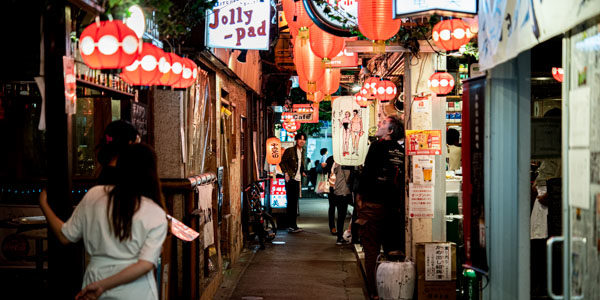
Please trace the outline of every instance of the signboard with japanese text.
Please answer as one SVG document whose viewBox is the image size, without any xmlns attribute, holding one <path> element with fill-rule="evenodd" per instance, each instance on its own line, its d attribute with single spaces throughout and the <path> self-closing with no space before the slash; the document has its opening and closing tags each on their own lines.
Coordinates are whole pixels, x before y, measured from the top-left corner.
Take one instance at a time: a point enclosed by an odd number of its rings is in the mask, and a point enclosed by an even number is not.
<svg viewBox="0 0 600 300">
<path fill-rule="evenodd" d="M 442 148 L 441 145 L 442 136 L 441 135 L 441 130 L 406 130 L 407 144 L 407 155 L 441 155 Z"/>
<path fill-rule="evenodd" d="M 445 0 L 394 0 L 394 13 L 397 18 L 403 18 L 412 16 L 437 14 L 439 15 L 446 16 L 467 17 L 476 15 L 478 10 L 477 0 L 455 0 L 451 1 Z"/>
<path fill-rule="evenodd" d="M 452 270 L 452 266 L 451 243 L 427 243 L 425 246 L 425 281 L 448 281 L 452 280 L 451 272 Z"/>
<path fill-rule="evenodd" d="M 313 103 L 311 104 L 293 104 L 292 109 L 292 114 L 297 122 L 302 123 L 319 123 L 319 103 Z"/>
<path fill-rule="evenodd" d="M 430 184 L 421 184 L 409 183 L 409 218 L 434 218 L 434 186 Z"/>
<path fill-rule="evenodd" d="M 206 14 L 206 24 L 205 43 L 207 47 L 218 48 L 243 49 L 260 50 L 268 50 L 269 46 L 270 6 L 270 2 L 265 0 L 218 0 L 212 10 L 208 10 Z"/>
<path fill-rule="evenodd" d="M 358 65 L 358 53 L 350 51 L 344 48 L 337 56 L 332 59 L 330 63 L 331 67 L 338 68 L 356 68 Z M 352 37 L 348 38 L 345 38 L 345 41 L 354 41 L 358 40 L 358 37 Z"/>
<path fill-rule="evenodd" d="M 65 93 L 65 112 L 69 115 L 76 114 L 76 99 L 77 101 L 76 92 L 76 74 L 74 58 L 65 56 L 63 58 L 64 79 Z"/>
<path fill-rule="evenodd" d="M 285 179 L 281 178 L 277 178 L 275 179 L 271 179 L 270 202 L 270 208 L 287 208 L 287 201 L 285 185 Z"/>
</svg>

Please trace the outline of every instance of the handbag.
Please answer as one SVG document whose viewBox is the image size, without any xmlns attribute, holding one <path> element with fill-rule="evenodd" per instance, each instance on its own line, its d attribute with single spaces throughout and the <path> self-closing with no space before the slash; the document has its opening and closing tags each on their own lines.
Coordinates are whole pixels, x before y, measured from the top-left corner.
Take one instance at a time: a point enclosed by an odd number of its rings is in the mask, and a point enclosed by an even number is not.
<svg viewBox="0 0 600 300">
<path fill-rule="evenodd" d="M 320 175 L 322 178 L 317 187 L 316 193 L 319 194 L 329 193 L 329 189 L 330 187 L 329 182 L 323 173 L 322 175 Z"/>
<path fill-rule="evenodd" d="M 337 163 L 334 162 L 331 168 L 330 176 L 329 177 L 328 182 L 330 187 L 334 187 L 335 185 L 336 180 L 336 176 L 334 171 L 336 166 L 337 166 Z"/>
</svg>

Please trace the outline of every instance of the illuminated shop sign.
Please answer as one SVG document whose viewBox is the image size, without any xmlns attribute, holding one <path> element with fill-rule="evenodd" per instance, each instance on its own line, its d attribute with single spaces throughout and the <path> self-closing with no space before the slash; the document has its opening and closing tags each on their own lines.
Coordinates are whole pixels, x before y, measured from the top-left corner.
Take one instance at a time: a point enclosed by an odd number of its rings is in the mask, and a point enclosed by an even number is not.
<svg viewBox="0 0 600 300">
<path fill-rule="evenodd" d="M 436 14 L 444 16 L 448 16 L 465 17 L 472 16 L 477 14 L 477 0 L 454 0 L 450 1 L 446 0 L 394 0 L 394 11 L 396 17 L 406 17 L 422 15 L 429 15 Z"/>
<path fill-rule="evenodd" d="M 268 50 L 269 40 L 270 8 L 270 2 L 265 0 L 219 0 L 212 10 L 207 10 L 206 27 L 206 46 L 214 48 L 246 49 L 259 50 Z"/>
</svg>

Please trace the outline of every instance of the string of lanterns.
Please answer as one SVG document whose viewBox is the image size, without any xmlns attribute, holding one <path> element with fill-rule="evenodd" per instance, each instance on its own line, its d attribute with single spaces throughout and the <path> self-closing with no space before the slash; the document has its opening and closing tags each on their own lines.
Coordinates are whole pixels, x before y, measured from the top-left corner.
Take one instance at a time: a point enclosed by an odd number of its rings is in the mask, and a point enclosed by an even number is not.
<svg viewBox="0 0 600 300">
<path fill-rule="evenodd" d="M 173 53 L 166 53 L 161 49 L 149 43 L 143 43 L 133 30 L 119 20 L 110 20 L 108 21 L 96 21 L 85 28 L 80 36 L 79 49 L 83 61 L 90 69 L 122 69 L 121 78 L 130 85 L 141 85 L 145 86 L 158 85 L 171 86 L 175 88 L 186 88 L 192 85 L 197 77 L 197 65 L 191 60 L 187 58 L 182 58 Z"/>
</svg>

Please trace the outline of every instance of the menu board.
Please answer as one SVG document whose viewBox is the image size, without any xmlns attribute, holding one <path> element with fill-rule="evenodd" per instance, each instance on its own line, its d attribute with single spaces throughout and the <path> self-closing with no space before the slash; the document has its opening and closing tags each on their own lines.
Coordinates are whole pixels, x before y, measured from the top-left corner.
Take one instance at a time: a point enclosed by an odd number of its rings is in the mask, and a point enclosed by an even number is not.
<svg viewBox="0 0 600 300">
<path fill-rule="evenodd" d="M 409 183 L 409 218 L 434 218 L 434 186 L 430 184 L 419 184 Z"/>
</svg>

